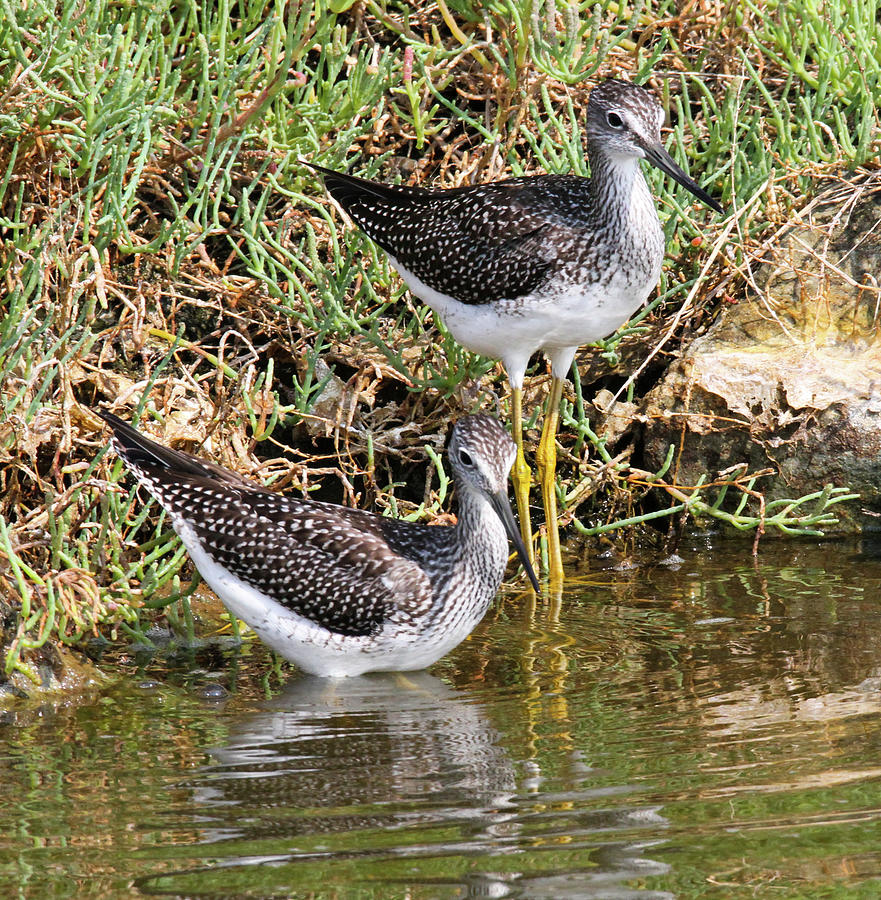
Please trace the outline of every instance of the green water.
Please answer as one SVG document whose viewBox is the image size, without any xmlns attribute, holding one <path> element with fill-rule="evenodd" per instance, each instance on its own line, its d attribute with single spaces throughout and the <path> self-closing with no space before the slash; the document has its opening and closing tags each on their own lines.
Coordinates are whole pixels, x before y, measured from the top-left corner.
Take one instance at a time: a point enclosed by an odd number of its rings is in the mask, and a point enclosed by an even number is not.
<svg viewBox="0 0 881 900">
<path fill-rule="evenodd" d="M 259 645 L 228 654 L 211 648 L 186 659 L 121 660 L 125 676 L 90 701 L 11 712 L 0 725 L 0 897 L 389 898 L 881 897 L 881 557 L 865 545 L 765 544 L 754 562 L 747 544 L 692 545 L 679 567 L 647 564 L 628 571 L 575 573 L 559 605 L 511 592 L 500 599 L 473 637 L 427 673 L 332 682 L 279 672 Z M 228 689 L 224 699 L 209 699 L 217 684 Z"/>
</svg>

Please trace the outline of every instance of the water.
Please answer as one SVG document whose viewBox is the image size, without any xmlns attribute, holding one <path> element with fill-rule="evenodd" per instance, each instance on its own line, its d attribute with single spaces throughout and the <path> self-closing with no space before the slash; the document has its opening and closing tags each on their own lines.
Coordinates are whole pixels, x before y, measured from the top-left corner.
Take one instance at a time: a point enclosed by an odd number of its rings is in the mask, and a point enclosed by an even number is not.
<svg viewBox="0 0 881 900">
<path fill-rule="evenodd" d="M 472 638 L 425 674 L 367 677 L 334 683 L 281 671 L 258 645 L 226 657 L 213 648 L 191 661 L 122 662 L 131 673 L 87 701 L 20 711 L 0 725 L 0 897 L 446 898 L 881 897 L 881 558 L 864 545 L 765 544 L 756 563 L 743 543 L 690 548 L 679 566 L 645 565 L 629 571 L 575 573 L 559 605 L 513 593 L 502 598 Z"/>
</svg>

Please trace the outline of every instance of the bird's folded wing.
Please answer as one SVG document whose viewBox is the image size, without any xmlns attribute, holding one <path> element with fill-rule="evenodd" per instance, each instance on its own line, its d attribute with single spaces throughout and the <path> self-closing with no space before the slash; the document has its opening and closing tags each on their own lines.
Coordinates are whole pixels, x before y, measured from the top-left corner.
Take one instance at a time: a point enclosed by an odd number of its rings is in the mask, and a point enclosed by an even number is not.
<svg viewBox="0 0 881 900">
<path fill-rule="evenodd" d="M 433 290 L 470 305 L 521 298 L 538 288 L 557 264 L 556 243 L 548 238 L 551 231 L 557 236 L 570 230 L 535 182 L 543 179 L 518 179 L 444 191 L 432 191 L 383 185 L 334 173 L 324 173 L 327 190 L 364 232 L 395 258 L 400 265 Z"/>
<path fill-rule="evenodd" d="M 361 529 L 344 515 L 342 506 L 329 512 L 299 500 L 289 504 L 276 495 L 220 488 L 224 501 L 212 500 L 211 510 L 202 516 L 189 512 L 186 522 L 212 558 L 246 583 L 262 591 L 287 608 L 338 634 L 365 635 L 377 632 L 390 617 L 400 618 L 416 614 L 430 605 L 432 592 L 428 578 L 418 565 L 393 551 L 380 535 Z"/>
</svg>

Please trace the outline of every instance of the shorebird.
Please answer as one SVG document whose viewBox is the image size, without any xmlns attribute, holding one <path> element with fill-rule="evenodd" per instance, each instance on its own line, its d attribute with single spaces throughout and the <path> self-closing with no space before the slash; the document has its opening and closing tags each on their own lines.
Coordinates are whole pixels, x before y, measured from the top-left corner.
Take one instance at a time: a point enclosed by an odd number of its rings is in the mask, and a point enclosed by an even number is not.
<svg viewBox="0 0 881 900">
<path fill-rule="evenodd" d="M 503 361 L 512 390 L 513 432 L 517 447 L 513 476 L 523 541 L 533 554 L 528 498 L 531 473 L 524 459 L 522 432 L 522 386 L 529 358 L 541 348 L 551 362 L 552 384 L 537 459 L 547 525 L 549 569 L 552 585 L 562 581 L 555 480 L 556 436 L 563 385 L 580 345 L 602 339 L 620 327 L 646 300 L 659 279 L 664 253 L 664 238 L 655 205 L 638 162 L 646 158 L 716 212 L 723 207 L 684 172 L 661 144 L 662 107 L 647 89 L 628 82 L 607 79 L 591 91 L 586 114 L 586 142 L 591 178 L 568 175 L 528 176 L 479 185 L 441 190 L 385 185 L 306 163 L 322 174 L 329 195 L 367 235 L 385 251 L 413 294 L 430 306 L 461 345 L 477 353 Z"/>
<path fill-rule="evenodd" d="M 416 670 L 432 664 L 467 637 L 484 616 L 501 583 L 508 558 L 508 536 L 512 540 L 536 592 L 539 588 L 507 496 L 507 478 L 516 454 L 515 444 L 497 420 L 483 414 L 464 417 L 455 424 L 448 452 L 458 498 L 458 522 L 453 527 L 431 527 L 329 503 L 279 495 L 218 465 L 158 444 L 109 412 L 95 411 L 113 430 L 112 446 L 136 478 L 163 507 L 201 575 L 231 613 L 246 622 L 269 647 L 310 674 L 347 677 L 370 671 Z"/>
</svg>

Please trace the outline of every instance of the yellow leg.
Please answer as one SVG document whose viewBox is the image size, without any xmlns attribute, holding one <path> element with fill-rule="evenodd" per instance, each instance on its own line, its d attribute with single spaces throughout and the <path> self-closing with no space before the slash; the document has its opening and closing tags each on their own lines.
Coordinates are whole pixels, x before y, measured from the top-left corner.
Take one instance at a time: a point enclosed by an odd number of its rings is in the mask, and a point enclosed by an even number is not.
<svg viewBox="0 0 881 900">
<path fill-rule="evenodd" d="M 548 568 L 549 584 L 551 591 L 558 589 L 563 583 L 563 571 L 560 545 L 555 483 L 556 475 L 556 437 L 563 384 L 562 379 L 553 377 L 541 438 L 536 456 L 539 478 L 541 484 L 547 531 L 548 547 Z"/>
<path fill-rule="evenodd" d="M 525 460 L 523 449 L 522 388 L 514 388 L 512 396 L 513 416 L 513 435 L 517 450 L 517 454 L 512 470 L 512 479 L 514 483 L 516 503 L 522 539 L 527 549 L 531 565 L 535 567 L 533 540 L 529 503 L 529 493 L 532 477 L 531 471 Z"/>
</svg>

